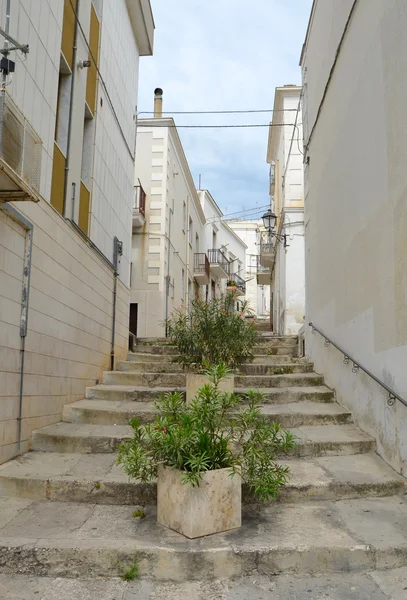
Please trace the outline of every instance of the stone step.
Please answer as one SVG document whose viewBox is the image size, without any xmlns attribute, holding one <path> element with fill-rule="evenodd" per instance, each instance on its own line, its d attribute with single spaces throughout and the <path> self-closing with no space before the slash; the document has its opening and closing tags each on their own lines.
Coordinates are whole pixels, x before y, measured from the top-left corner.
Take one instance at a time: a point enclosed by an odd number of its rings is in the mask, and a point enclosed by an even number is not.
<svg viewBox="0 0 407 600">
<path fill-rule="evenodd" d="M 142 372 L 179 373 L 184 372 L 184 366 L 178 363 L 170 361 L 158 360 L 149 362 L 147 356 L 142 355 L 143 359 L 139 362 L 131 361 L 117 361 L 116 367 L 117 371 L 124 372 L 130 371 L 144 373 Z"/>
<path fill-rule="evenodd" d="M 73 423 L 88 423 L 98 425 L 125 425 L 133 418 L 138 418 L 141 422 L 146 423 L 153 421 L 157 413 L 153 404 L 145 402 L 123 401 L 116 402 L 103 400 L 88 400 L 84 399 L 64 406 L 63 411 L 63 421 Z M 268 420 L 280 423 L 284 428 L 323 424 L 343 424 L 352 422 L 352 416 L 350 412 L 335 403 L 305 403 L 300 403 L 273 405 L 266 405 L 262 407 L 262 413 Z"/>
<path fill-rule="evenodd" d="M 186 387 L 186 377 L 185 373 L 170 373 L 148 372 L 150 373 L 127 371 L 105 371 L 103 377 L 103 384 L 111 385 L 139 386 L 152 388 L 156 387 L 162 388 L 166 387 Z"/>
<path fill-rule="evenodd" d="M 305 373 L 313 371 L 313 363 L 299 362 L 288 363 L 281 362 L 274 364 L 268 364 L 264 362 L 264 364 L 243 364 L 237 371 L 237 373 L 251 375 L 273 375 L 291 373 Z M 183 373 L 184 369 L 181 364 L 170 361 L 165 361 L 147 362 L 144 360 L 140 362 L 128 361 L 118 361 L 116 366 L 117 371 L 124 372 L 133 371 L 131 372 L 146 373 Z"/>
<path fill-rule="evenodd" d="M 293 373 L 308 373 L 313 372 L 313 363 L 304 363 L 297 363 L 289 364 L 285 363 L 275 364 L 244 364 L 239 367 L 238 372 L 243 375 L 279 375 Z"/>
<path fill-rule="evenodd" d="M 103 384 L 108 385 L 118 385 L 150 387 L 185 387 L 186 383 L 186 373 L 144 373 L 129 371 L 111 371 L 104 373 L 103 380 Z M 235 375 L 235 386 L 245 388 L 264 388 L 268 387 L 275 388 L 301 386 L 299 387 L 323 385 L 324 381 L 323 377 L 314 373 L 287 373 L 289 374 L 267 375 Z"/>
<path fill-rule="evenodd" d="M 149 402 L 157 399 L 163 394 L 169 392 L 178 392 L 185 393 L 185 387 L 151 387 L 141 386 L 107 385 L 101 384 L 86 388 L 86 399 L 93 400 L 107 400 L 116 401 L 131 400 L 141 402 Z M 315 402 L 334 402 L 334 392 L 325 386 L 301 386 L 278 388 L 258 388 L 256 391 L 263 393 L 263 404 L 282 404 L 286 403 L 310 401 Z M 250 388 L 240 388 L 236 387 L 234 392 L 240 395 L 246 395 L 250 390 Z"/>
<path fill-rule="evenodd" d="M 61 599 L 66 600 L 146 600 L 178 600 L 188 598 L 188 600 L 295 600 L 304 599 L 304 589 L 309 599 L 350 600 L 349 592 L 355 600 L 405 600 L 405 593 L 407 578 L 407 567 L 394 569 L 363 572 L 316 575 L 302 575 L 288 574 L 276 576 L 253 574 L 231 580 L 223 578 L 211 581 L 206 579 L 192 582 L 174 582 L 145 580 L 126 582 L 116 577 L 90 578 L 85 577 L 77 579 L 23 575 L 0 575 L 0 589 L 4 590 L 2 600 L 30 600 L 34 598 L 49 600 Z M 27 589 L 34 595 L 26 596 Z"/>
<path fill-rule="evenodd" d="M 278 364 L 305 364 L 305 359 L 287 355 L 273 355 L 263 354 L 249 359 L 243 363 L 248 365 L 259 364 L 271 365 Z M 127 361 L 123 362 L 143 363 L 146 362 L 150 363 L 165 364 L 172 364 L 177 355 L 168 356 L 157 354 L 147 354 L 144 352 L 129 352 L 128 354 Z"/>
<path fill-rule="evenodd" d="M 256 356 L 279 356 L 283 355 L 296 357 L 298 354 L 298 345 L 288 344 L 276 346 L 268 344 L 256 345 L 253 351 L 253 355 Z M 168 356 L 177 356 L 177 350 L 174 346 L 158 345 L 141 345 L 136 347 L 137 349 L 137 354 Z"/>
<path fill-rule="evenodd" d="M 266 375 L 235 375 L 235 388 L 242 388 L 254 389 L 261 388 L 281 388 L 298 386 L 301 387 L 312 386 L 316 387 L 324 384 L 324 380 L 323 376 L 313 373 L 288 373 L 290 374 Z"/>
<path fill-rule="evenodd" d="M 0 467 L 0 496 L 67 502 L 87 502 L 97 504 L 128 505 L 154 505 L 156 501 L 156 484 L 130 480 L 120 465 L 116 465 L 116 456 L 112 454 L 89 454 L 42 452 L 31 452 Z M 334 500 L 367 497 L 380 497 L 406 493 L 406 480 L 399 475 L 378 456 L 372 453 L 348 456 L 337 456 L 308 459 L 285 459 L 280 462 L 290 467 L 290 479 L 278 498 L 278 502 L 298 502 L 314 500 Z M 244 485 L 243 492 L 244 505 L 255 503 L 251 494 Z"/>
<path fill-rule="evenodd" d="M 393 569 L 407 566 L 406 500 L 397 495 L 392 497 L 268 505 L 256 509 L 249 507 L 243 510 L 242 528 L 193 541 L 158 525 L 154 508 L 145 507 L 146 519 L 133 518 L 133 506 L 109 506 L 79 503 L 41 502 L 11 498 L 0 498 L 0 573 L 5 574 L 27 574 L 54 577 L 85 577 L 90 578 L 118 576 L 125 565 L 138 564 L 141 577 L 146 580 L 187 582 L 223 578 L 230 581 L 237 577 L 286 574 L 339 574 L 377 569 Z"/>
<path fill-rule="evenodd" d="M 34 431 L 32 435 L 32 449 L 47 452 L 89 453 L 108 453 L 116 451 L 123 439 L 131 437 L 132 433 L 131 427 L 127 425 L 101 425 L 68 423 L 63 422 Z M 297 444 L 292 455 L 299 457 L 308 457 L 357 454 L 375 451 L 375 441 L 350 423 L 342 425 L 329 425 L 307 426 L 290 429 L 296 438 Z"/>
<path fill-rule="evenodd" d="M 298 336 L 277 336 L 272 335 L 268 336 L 259 336 L 259 345 L 278 346 L 294 346 L 298 344 Z M 162 346 L 174 346 L 169 340 L 168 338 L 162 338 L 151 337 L 147 338 L 137 338 L 136 344 L 137 348 L 141 347 Z"/>
</svg>

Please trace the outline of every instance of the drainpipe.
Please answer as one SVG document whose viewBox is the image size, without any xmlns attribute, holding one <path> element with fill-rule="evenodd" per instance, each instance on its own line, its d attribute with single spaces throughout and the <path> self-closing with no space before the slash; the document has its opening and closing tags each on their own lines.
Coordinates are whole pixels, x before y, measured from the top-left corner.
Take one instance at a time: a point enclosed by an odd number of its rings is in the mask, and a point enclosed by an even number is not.
<svg viewBox="0 0 407 600">
<path fill-rule="evenodd" d="M 72 71 L 70 97 L 70 103 L 68 121 L 67 143 L 66 152 L 64 186 L 63 202 L 62 215 L 65 216 L 67 200 L 68 182 L 68 177 L 70 165 L 71 136 L 72 128 L 73 105 L 76 73 L 77 67 L 76 62 L 77 52 L 78 26 L 78 20 L 77 16 L 79 12 L 80 0 L 77 0 L 76 8 L 74 36 L 73 49 Z"/>
<path fill-rule="evenodd" d="M 165 317 L 166 323 L 168 318 L 169 299 L 170 283 L 170 268 L 171 246 L 171 228 L 173 212 L 173 209 L 170 208 L 169 213 L 169 219 L 168 242 L 167 266 L 166 287 L 166 296 L 165 313 Z M 167 324 L 166 327 L 165 336 L 168 336 Z"/>
<path fill-rule="evenodd" d="M 32 254 L 33 236 L 33 231 L 34 227 L 32 223 L 18 212 L 12 205 L 5 205 L 0 208 L 9 215 L 14 220 L 20 224 L 27 232 L 24 255 L 23 284 L 21 300 L 20 333 L 20 374 L 19 397 L 19 411 L 17 420 L 18 424 L 18 450 L 21 446 L 21 433 L 23 402 L 24 372 L 25 350 L 25 341 L 27 334 L 29 300 L 30 282 Z"/>
<path fill-rule="evenodd" d="M 114 275 L 113 298 L 113 310 L 112 325 L 111 348 L 111 353 L 110 370 L 113 371 L 115 364 L 115 340 L 116 318 L 117 291 L 117 281 L 119 273 L 118 270 L 120 258 L 119 258 L 123 253 L 123 244 L 115 235 L 114 242 L 114 251 L 113 255 Z"/>
<path fill-rule="evenodd" d="M 186 284 L 185 295 L 185 304 L 186 314 L 189 315 L 189 266 L 190 250 L 189 246 L 190 224 L 190 198 L 191 197 L 187 196 L 187 211 L 186 219 L 187 217 L 186 232 L 186 279 L 185 286 Z"/>
</svg>

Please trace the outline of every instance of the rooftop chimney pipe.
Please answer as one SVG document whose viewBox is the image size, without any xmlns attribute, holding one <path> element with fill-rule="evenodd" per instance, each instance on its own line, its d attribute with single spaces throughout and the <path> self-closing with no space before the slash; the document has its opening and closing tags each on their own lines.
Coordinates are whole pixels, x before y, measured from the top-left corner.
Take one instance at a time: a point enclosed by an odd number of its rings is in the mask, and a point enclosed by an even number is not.
<svg viewBox="0 0 407 600">
<path fill-rule="evenodd" d="M 163 98 L 162 99 L 163 94 L 163 90 L 160 88 L 156 88 L 154 92 L 154 118 L 162 118 Z"/>
</svg>

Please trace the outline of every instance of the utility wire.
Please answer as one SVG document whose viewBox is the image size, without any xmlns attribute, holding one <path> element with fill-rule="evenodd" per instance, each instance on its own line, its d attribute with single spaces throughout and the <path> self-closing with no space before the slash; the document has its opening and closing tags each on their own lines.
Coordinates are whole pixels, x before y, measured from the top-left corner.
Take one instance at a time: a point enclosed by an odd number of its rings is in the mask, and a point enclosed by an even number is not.
<svg viewBox="0 0 407 600">
<path fill-rule="evenodd" d="M 260 113 L 264 113 L 287 112 L 295 112 L 297 109 L 251 109 L 249 110 L 220 110 L 198 111 L 166 111 L 162 113 L 166 115 L 177 114 L 181 115 L 186 114 L 237 114 Z M 155 114 L 155 111 L 142 111 L 138 113 L 138 116 L 142 114 Z"/>
<path fill-rule="evenodd" d="M 280 127 L 291 126 L 296 127 L 296 123 L 289 123 L 275 124 L 271 123 L 265 124 L 248 124 L 236 125 L 238 124 L 230 125 L 179 125 L 165 124 L 161 125 L 155 124 L 147 124 L 142 122 L 138 122 L 138 128 L 177 128 L 175 129 L 186 128 L 202 129 L 209 128 L 259 128 Z"/>
<path fill-rule="evenodd" d="M 267 208 L 269 208 L 269 204 L 266 205 L 249 209 L 237 211 L 232 213 L 228 213 L 224 215 L 221 216 L 223 217 L 214 217 L 207 219 L 207 222 L 214 222 L 218 220 L 229 220 L 224 217 L 229 217 L 233 215 L 240 215 L 244 214 L 251 213 L 261 212 Z"/>
<path fill-rule="evenodd" d="M 86 45 L 88 49 L 100 79 L 103 88 L 105 92 L 115 120 L 119 128 L 122 137 L 128 151 L 133 161 L 134 161 L 135 156 L 128 143 L 115 109 L 106 85 L 90 46 L 87 39 L 83 28 L 80 22 L 78 15 L 74 6 L 72 0 L 69 0 L 70 4 L 76 20 L 80 29 Z M 76 69 L 76 64 L 72 66 Z"/>
</svg>

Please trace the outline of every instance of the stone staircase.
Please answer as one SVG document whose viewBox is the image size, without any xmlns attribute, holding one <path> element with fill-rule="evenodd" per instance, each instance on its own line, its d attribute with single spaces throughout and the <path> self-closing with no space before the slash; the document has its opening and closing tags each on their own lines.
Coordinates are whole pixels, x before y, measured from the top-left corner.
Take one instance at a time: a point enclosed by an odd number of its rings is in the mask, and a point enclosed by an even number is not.
<svg viewBox="0 0 407 600">
<path fill-rule="evenodd" d="M 123 439 L 132 433 L 127 421 L 135 416 L 146 422 L 155 417 L 153 402 L 163 391 L 185 390 L 185 376 L 180 366 L 171 362 L 176 351 L 163 340 L 151 339 L 139 341 L 136 352 L 117 364 L 117 371 L 105 373 L 102 384 L 88 388 L 84 399 L 64 407 L 62 422 L 33 432 L 31 452 L 0 467 L 0 574 L 23 573 L 54 577 L 117 576 L 123 563 L 139 562 L 142 575 L 159 580 L 183 581 L 296 572 L 305 574 L 356 571 L 407 566 L 407 533 L 405 481 L 375 454 L 375 441 L 353 425 L 351 413 L 336 402 L 334 392 L 324 385 L 323 377 L 313 372 L 313 365 L 297 357 L 297 338 L 263 336 L 252 361 L 243 365 L 235 377 L 236 393 L 243 394 L 254 387 L 265 394 L 263 415 L 292 430 L 297 439 L 297 447 L 292 456 L 281 459 L 291 467 L 291 479 L 276 503 L 259 507 L 245 489 L 243 528 L 197 540 L 188 540 L 155 524 L 156 487 L 154 483 L 130 482 L 115 462 L 115 452 Z M 134 506 L 145 506 L 146 519 L 133 518 Z"/>
</svg>

